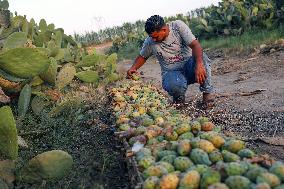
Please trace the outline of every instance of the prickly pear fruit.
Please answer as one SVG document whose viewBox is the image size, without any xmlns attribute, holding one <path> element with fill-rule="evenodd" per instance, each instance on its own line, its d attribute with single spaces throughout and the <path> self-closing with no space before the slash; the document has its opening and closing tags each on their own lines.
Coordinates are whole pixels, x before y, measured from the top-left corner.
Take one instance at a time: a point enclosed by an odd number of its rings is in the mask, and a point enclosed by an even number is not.
<svg viewBox="0 0 284 189">
<path fill-rule="evenodd" d="M 250 184 L 251 184 L 250 180 L 245 177 L 241 176 L 232 176 L 228 177 L 225 181 L 225 184 L 231 189 L 250 189 Z"/>
<path fill-rule="evenodd" d="M 168 173 L 166 168 L 160 165 L 154 165 L 147 168 L 147 169 L 143 171 L 143 175 L 144 179 L 146 179 L 151 176 L 155 176 L 160 177 L 163 175 L 167 174 Z"/>
<path fill-rule="evenodd" d="M 270 172 L 278 176 L 281 181 L 284 182 L 284 164 L 281 162 L 277 162 L 273 164 L 269 170 L 269 172 Z"/>
<path fill-rule="evenodd" d="M 186 170 L 190 167 L 194 165 L 192 161 L 187 157 L 181 156 L 177 157 L 174 161 L 174 166 L 176 170 L 181 171 L 182 171 L 182 172 Z"/>
<path fill-rule="evenodd" d="M 176 189 L 179 183 L 179 179 L 177 175 L 173 173 L 169 173 L 171 174 L 167 174 L 163 176 L 162 177 L 159 181 L 158 186 L 157 184 L 157 189 Z"/>
<path fill-rule="evenodd" d="M 256 185 L 252 188 L 255 189 L 271 189 L 270 185 L 266 183 L 260 183 Z"/>
<path fill-rule="evenodd" d="M 143 187 L 141 188 L 146 189 L 155 189 L 155 186 L 158 184 L 159 178 L 155 176 L 152 176 L 148 177 L 143 183 Z"/>
<path fill-rule="evenodd" d="M 188 132 L 181 134 L 178 138 L 179 140 L 188 139 L 192 139 L 194 136 L 192 132 Z"/>
<path fill-rule="evenodd" d="M 214 151 L 215 149 L 216 151 L 216 149 L 213 144 L 209 141 L 207 140 L 202 139 L 198 141 L 197 144 L 197 148 L 199 148 L 205 151 L 205 152 L 210 153 Z"/>
<path fill-rule="evenodd" d="M 193 171 L 186 172 L 186 173 L 182 175 L 179 186 L 179 189 L 198 189 L 199 187 L 200 179 L 200 175 L 197 171 L 191 170 Z"/>
<path fill-rule="evenodd" d="M 240 163 L 236 162 L 232 162 L 225 165 L 225 170 L 228 176 L 240 175 L 244 174 L 247 170 L 247 167 Z"/>
<path fill-rule="evenodd" d="M 252 150 L 251 150 L 246 148 L 241 150 L 238 152 L 238 155 L 242 158 L 251 158 L 256 155 L 255 154 Z"/>
<path fill-rule="evenodd" d="M 170 155 L 175 155 L 176 157 L 177 153 L 174 151 L 168 150 L 164 150 L 159 152 L 158 151 L 158 155 L 157 153 L 159 159 L 161 159 L 165 156 Z"/>
<path fill-rule="evenodd" d="M 176 155 L 166 155 L 168 156 L 164 156 L 160 161 L 169 162 L 167 163 L 173 164 L 176 157 Z"/>
<path fill-rule="evenodd" d="M 200 117 L 199 116 L 198 121 L 201 125 L 205 122 L 209 122 L 209 118 L 205 117 Z"/>
<path fill-rule="evenodd" d="M 196 164 L 198 165 L 195 165 L 189 168 L 188 171 L 196 170 L 194 171 L 196 171 L 201 175 L 206 172 L 210 171 L 210 167 L 206 166 L 208 165 L 200 164 Z"/>
<path fill-rule="evenodd" d="M 215 183 L 211 185 L 207 188 L 210 189 L 229 189 L 225 184 L 221 183 Z"/>
<path fill-rule="evenodd" d="M 214 184 L 212 183 L 217 183 L 221 181 L 221 176 L 219 172 L 211 170 L 212 171 L 208 171 L 202 174 L 201 180 L 200 183 L 200 188 L 203 189 L 207 189 L 209 185 Z"/>
<path fill-rule="evenodd" d="M 226 141 L 223 147 L 225 151 L 226 150 L 227 150 L 233 153 L 237 153 L 241 150 L 245 148 L 245 144 L 244 141 L 233 139 Z"/>
<path fill-rule="evenodd" d="M 199 122 L 197 121 L 193 121 L 191 126 L 191 130 L 193 134 L 196 134 L 201 131 L 201 126 Z"/>
<path fill-rule="evenodd" d="M 273 189 L 284 189 L 284 184 L 282 184 L 278 186 Z"/>
<path fill-rule="evenodd" d="M 225 162 L 235 162 L 240 160 L 240 157 L 237 155 L 226 150 L 223 150 L 222 152 L 223 158 Z"/>
<path fill-rule="evenodd" d="M 166 132 L 165 135 L 165 139 L 168 141 L 176 141 L 178 138 L 178 134 L 174 131 L 172 132 Z"/>
<path fill-rule="evenodd" d="M 209 158 L 212 163 L 215 163 L 219 161 L 223 161 L 223 157 L 221 152 L 218 150 L 216 150 L 210 153 L 209 154 Z"/>
<path fill-rule="evenodd" d="M 270 173 L 266 172 L 268 173 L 263 173 L 258 176 L 257 175 L 256 183 L 263 183 L 263 182 L 267 183 L 273 188 L 281 184 L 281 182 L 279 178 L 274 174 Z"/>
<path fill-rule="evenodd" d="M 253 182 L 256 182 L 256 178 L 261 174 L 267 172 L 267 170 L 262 167 L 258 166 L 256 166 L 251 168 L 245 173 L 245 174 L 244 176 L 248 178 Z"/>
<path fill-rule="evenodd" d="M 204 150 L 196 148 L 197 149 L 193 149 L 190 154 L 190 159 L 196 164 L 200 164 L 211 165 L 212 163 L 209 159 L 208 155 Z"/>
<path fill-rule="evenodd" d="M 212 131 L 214 128 L 215 127 L 213 123 L 211 122 L 205 122 L 201 124 L 201 130 L 204 131 Z"/>
<path fill-rule="evenodd" d="M 141 148 L 136 154 L 136 158 L 139 162 L 143 157 L 147 156 L 151 156 L 152 154 L 151 150 L 148 148 Z"/>
<path fill-rule="evenodd" d="M 176 131 L 178 135 L 180 135 L 184 133 L 189 132 L 191 129 L 190 125 L 187 123 L 182 123 L 180 126 L 179 124 L 175 130 Z"/>
<path fill-rule="evenodd" d="M 184 156 L 189 154 L 191 149 L 191 146 L 189 140 L 183 140 L 179 142 L 177 147 L 177 151 L 179 155 Z"/>
<path fill-rule="evenodd" d="M 155 158 L 152 156 L 146 156 L 142 158 L 141 158 L 139 162 L 138 161 L 139 168 L 140 166 L 143 170 L 148 168 L 149 167 L 153 164 L 155 163 Z"/>
<path fill-rule="evenodd" d="M 176 151 L 179 143 L 177 142 L 179 141 L 169 141 L 166 145 L 166 149 L 169 150 Z"/>
<path fill-rule="evenodd" d="M 153 165 L 156 165 L 154 166 L 159 165 L 165 168 L 166 168 L 167 172 L 170 173 L 174 171 L 175 171 L 174 166 L 171 164 L 167 162 L 162 161 L 158 161 L 160 162 L 157 162 Z"/>
</svg>

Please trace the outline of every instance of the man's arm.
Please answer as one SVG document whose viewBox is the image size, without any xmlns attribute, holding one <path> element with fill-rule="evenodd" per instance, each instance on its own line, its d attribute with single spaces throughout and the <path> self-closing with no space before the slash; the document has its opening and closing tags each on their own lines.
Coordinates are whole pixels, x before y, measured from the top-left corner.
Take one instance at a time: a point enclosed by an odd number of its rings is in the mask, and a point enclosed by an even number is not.
<svg viewBox="0 0 284 189">
<path fill-rule="evenodd" d="M 203 64 L 203 54 L 201 46 L 198 40 L 193 40 L 189 45 L 189 46 L 192 50 L 192 54 L 194 57 L 196 62 L 195 73 L 195 78 L 197 83 L 201 84 L 205 81 L 206 77 L 206 72 L 205 68 Z"/>
<path fill-rule="evenodd" d="M 138 69 L 142 66 L 143 66 L 147 59 L 143 57 L 140 55 L 135 59 L 133 66 L 132 64 L 131 68 L 127 71 L 127 76 L 130 77 L 131 77 L 132 74 L 137 72 Z"/>
</svg>

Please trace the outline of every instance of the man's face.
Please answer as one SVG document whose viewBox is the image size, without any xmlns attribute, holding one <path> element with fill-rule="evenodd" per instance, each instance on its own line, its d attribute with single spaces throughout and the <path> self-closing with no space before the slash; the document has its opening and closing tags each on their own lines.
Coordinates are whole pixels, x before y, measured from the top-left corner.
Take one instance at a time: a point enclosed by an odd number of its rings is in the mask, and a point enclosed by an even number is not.
<svg viewBox="0 0 284 189">
<path fill-rule="evenodd" d="M 162 42 L 167 36 L 167 32 L 165 28 L 160 29 L 162 30 L 156 31 L 155 31 L 149 35 L 153 40 L 153 41 L 158 42 Z"/>
</svg>

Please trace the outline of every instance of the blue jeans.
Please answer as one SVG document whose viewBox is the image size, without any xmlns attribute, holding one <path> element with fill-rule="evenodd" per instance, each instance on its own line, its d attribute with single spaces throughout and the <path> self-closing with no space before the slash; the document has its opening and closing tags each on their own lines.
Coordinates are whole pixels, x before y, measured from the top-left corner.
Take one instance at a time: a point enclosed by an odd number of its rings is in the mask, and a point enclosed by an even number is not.
<svg viewBox="0 0 284 189">
<path fill-rule="evenodd" d="M 195 67 L 196 63 L 195 58 L 191 57 L 184 66 L 183 70 L 165 71 L 162 75 L 162 83 L 163 89 L 167 91 L 171 96 L 176 97 L 180 96 L 184 96 L 188 87 L 188 85 L 196 83 L 195 76 Z M 205 82 L 199 86 L 200 92 L 211 93 L 213 92 L 213 87 L 211 81 L 211 62 L 207 55 L 203 53 L 203 63 L 206 70 L 206 77 L 207 75 Z"/>
</svg>

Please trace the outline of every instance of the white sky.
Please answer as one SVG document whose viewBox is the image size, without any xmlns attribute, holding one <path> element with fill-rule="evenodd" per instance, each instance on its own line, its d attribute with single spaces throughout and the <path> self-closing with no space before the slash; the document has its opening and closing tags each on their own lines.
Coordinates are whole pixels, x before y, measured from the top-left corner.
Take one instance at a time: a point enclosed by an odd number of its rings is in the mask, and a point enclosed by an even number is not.
<svg viewBox="0 0 284 189">
<path fill-rule="evenodd" d="M 121 25 L 125 22 L 134 22 L 140 19 L 145 20 L 152 15 L 157 14 L 164 16 L 172 16 L 179 13 L 185 14 L 191 10 L 213 4 L 217 4 L 220 0 L 138 0 L 72 0 L 9 0 L 10 5 L 9 10 L 13 12 L 17 11 L 18 15 L 27 15 L 27 19 L 34 18 L 37 24 L 42 17 L 49 23 L 54 23 L 56 27 L 60 27 L 64 29 L 66 34 L 74 35 L 74 32 L 82 34 L 88 31 L 95 31 L 107 27 Z"/>
</svg>

